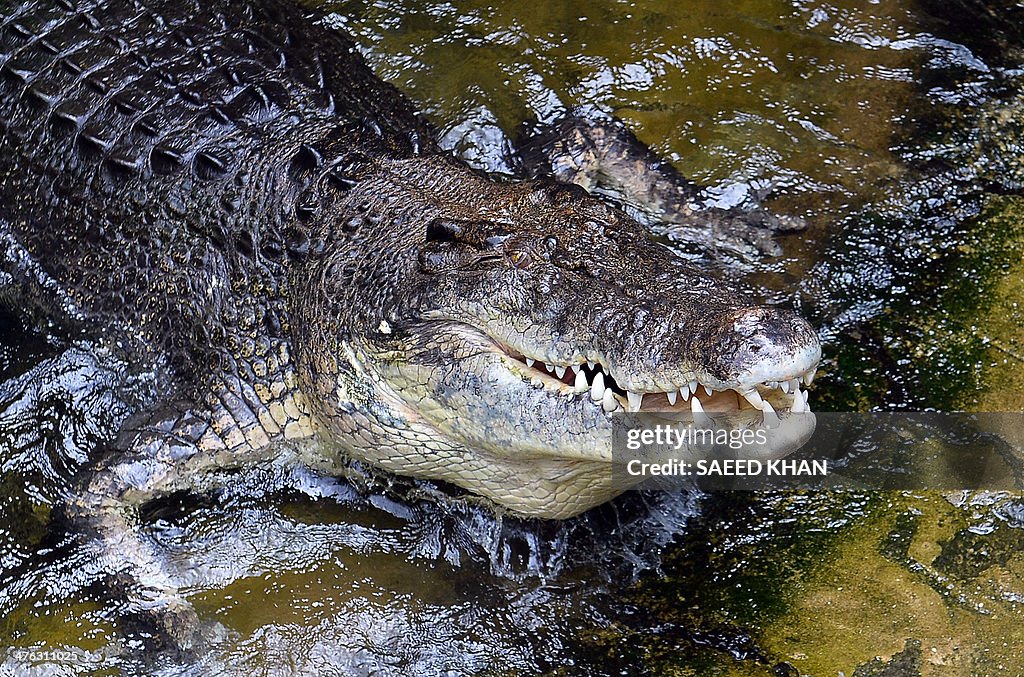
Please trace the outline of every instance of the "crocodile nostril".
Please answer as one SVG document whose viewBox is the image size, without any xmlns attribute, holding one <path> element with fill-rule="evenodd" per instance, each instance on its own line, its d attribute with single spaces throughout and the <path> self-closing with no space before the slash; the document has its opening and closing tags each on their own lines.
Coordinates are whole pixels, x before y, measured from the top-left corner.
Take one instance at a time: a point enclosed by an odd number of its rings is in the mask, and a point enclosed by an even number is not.
<svg viewBox="0 0 1024 677">
<path fill-rule="evenodd" d="M 760 352 L 760 351 L 762 347 L 760 344 L 751 344 L 749 347 L 752 352 Z"/>
</svg>

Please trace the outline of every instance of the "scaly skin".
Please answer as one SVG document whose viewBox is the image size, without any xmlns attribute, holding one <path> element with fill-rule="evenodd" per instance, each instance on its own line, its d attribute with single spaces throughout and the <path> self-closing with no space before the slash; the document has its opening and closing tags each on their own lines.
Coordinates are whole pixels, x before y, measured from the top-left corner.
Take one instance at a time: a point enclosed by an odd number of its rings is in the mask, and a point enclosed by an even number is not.
<svg viewBox="0 0 1024 677">
<path fill-rule="evenodd" d="M 5 15 L 0 28 L 0 228 L 7 244 L 6 267 L 28 260 L 70 299 L 72 321 L 123 346 L 131 359 L 169 365 L 165 388 L 179 408 L 154 412 L 141 434 L 126 431 L 118 447 L 161 465 L 145 477 L 100 471 L 89 487 L 92 506 L 146 498 L 187 485 L 185 458 L 193 471 L 270 448 L 276 439 L 320 435 L 325 445 L 397 473 L 448 480 L 522 514 L 567 517 L 608 498 L 612 412 L 634 407 L 625 394 L 649 393 L 644 407 L 661 406 L 695 380 L 714 390 L 743 392 L 760 407 L 759 392 L 780 410 L 805 400 L 759 384 L 789 382 L 813 371 L 821 352 L 809 325 L 789 311 L 753 306 L 740 294 L 651 241 L 639 223 L 579 189 L 548 182 L 501 183 L 485 178 L 438 151 L 430 128 L 399 93 L 373 76 L 347 39 L 286 2 L 69 2 L 29 2 Z M 704 400 L 704 407 L 747 406 L 729 393 Z M 619 388 L 607 395 L 591 385 L 597 368 Z M 571 368 L 562 376 L 526 365 L 527 358 Z M 590 361 L 582 383 L 570 369 Z"/>
<path fill-rule="evenodd" d="M 762 255 L 779 255 L 782 249 L 773 238 L 773 234 L 803 230 L 807 226 L 800 218 L 774 215 L 762 209 L 718 208 L 704 204 L 711 199 L 704 188 L 682 176 L 674 167 L 657 156 L 637 139 L 621 121 L 591 108 L 582 108 L 571 112 L 554 123 L 524 129 L 518 144 L 523 171 L 533 176 L 548 175 L 568 183 L 574 183 L 622 204 L 630 214 L 659 234 L 665 235 L 677 242 L 692 243 L 713 254 L 724 250 L 753 260 Z"/>
</svg>

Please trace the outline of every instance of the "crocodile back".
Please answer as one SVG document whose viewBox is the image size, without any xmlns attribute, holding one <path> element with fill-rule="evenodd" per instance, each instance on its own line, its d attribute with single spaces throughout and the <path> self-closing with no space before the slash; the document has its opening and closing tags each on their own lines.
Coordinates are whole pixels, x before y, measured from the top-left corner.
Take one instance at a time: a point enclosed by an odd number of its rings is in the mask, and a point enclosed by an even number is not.
<svg viewBox="0 0 1024 677">
<path fill-rule="evenodd" d="M 253 340 L 282 333 L 287 321 L 286 287 L 290 263 L 324 245 L 324 206 L 331 191 L 344 192 L 361 158 L 406 156 L 433 149 L 430 130 L 403 95 L 374 77 L 348 38 L 292 4 L 275 0 L 256 2 L 56 0 L 24 3 L 0 17 L 0 221 L 59 285 L 66 287 L 88 315 L 182 346 L 218 346 L 235 333 Z"/>
</svg>

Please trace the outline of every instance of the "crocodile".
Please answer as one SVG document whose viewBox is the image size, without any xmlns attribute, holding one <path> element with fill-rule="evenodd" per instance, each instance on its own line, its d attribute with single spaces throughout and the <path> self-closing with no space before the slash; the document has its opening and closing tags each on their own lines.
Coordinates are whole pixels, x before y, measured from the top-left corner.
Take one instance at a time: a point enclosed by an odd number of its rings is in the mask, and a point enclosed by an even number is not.
<svg viewBox="0 0 1024 677">
<path fill-rule="evenodd" d="M 132 505 L 200 485 L 205 471 L 272 459 L 283 442 L 313 440 L 326 468 L 345 457 L 400 475 L 448 482 L 518 515 L 547 518 L 571 517 L 620 492 L 607 481 L 614 423 L 622 413 L 745 411 L 776 417 L 808 409 L 806 391 L 821 355 L 815 329 L 789 309 L 761 305 L 713 272 L 683 260 L 628 214 L 579 187 L 550 178 L 510 180 L 486 176 L 440 149 L 432 126 L 398 90 L 374 76 L 347 35 L 325 23 L 321 14 L 282 0 L 135 1 L 37 0 L 4 11 L 0 27 L 0 298 L 70 329 L 130 363 L 152 369 L 160 396 L 130 421 L 86 476 L 69 512 L 96 524 L 110 556 L 152 573 L 153 553 L 123 545 L 133 526 Z"/>
<path fill-rule="evenodd" d="M 753 305 L 745 295 L 652 240 L 635 220 L 576 187 L 548 180 L 502 182 L 481 175 L 439 150 L 431 127 L 401 93 L 373 76 L 348 36 L 289 3 L 89 3 L 27 3 L 4 16 L 0 36 L 0 214 L 12 276 L 42 299 L 60 292 L 63 317 L 86 330 L 113 337 L 132 360 L 166 363 L 168 386 L 180 410 L 157 412 L 145 438 L 150 448 L 176 443 L 230 453 L 267 448 L 275 439 L 320 435 L 340 443 L 346 453 L 400 474 L 447 480 L 525 514 L 558 517 L 580 512 L 570 496 L 559 496 L 557 476 L 524 491 L 515 475 L 537 458 L 584 462 L 606 443 L 611 413 L 649 408 L 700 410 L 724 406 L 803 410 L 807 403 L 798 380 L 811 377 L 821 353 L 810 325 L 789 310 Z M 27 260 L 39 270 L 35 277 L 25 274 Z M 121 445 L 144 447 L 138 437 Z"/>
</svg>

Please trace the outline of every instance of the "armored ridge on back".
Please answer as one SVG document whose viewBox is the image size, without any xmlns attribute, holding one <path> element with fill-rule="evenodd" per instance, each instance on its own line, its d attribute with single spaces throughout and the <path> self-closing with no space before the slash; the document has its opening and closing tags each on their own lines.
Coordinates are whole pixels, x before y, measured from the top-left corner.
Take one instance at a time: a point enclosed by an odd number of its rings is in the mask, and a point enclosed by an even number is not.
<svg viewBox="0 0 1024 677">
<path fill-rule="evenodd" d="M 567 518 L 609 497 L 611 415 L 618 411 L 753 408 L 772 413 L 806 408 L 801 379 L 809 383 L 821 352 L 810 325 L 789 311 L 752 305 L 741 295 L 652 241 L 637 222 L 578 188 L 549 181 L 499 182 L 480 175 L 437 150 L 431 129 L 398 92 L 373 76 L 346 37 L 287 2 L 65 2 L 28 2 L 4 16 L 0 30 L 0 230 L 7 249 L 2 264 L 32 300 L 59 292 L 70 323 L 123 348 L 128 360 L 168 364 L 167 401 L 142 414 L 88 485 L 81 511 L 124 512 L 131 503 L 190 486 L 206 465 L 255 462 L 281 438 L 321 437 L 325 457 L 338 451 L 400 474 L 450 481 L 524 515 Z M 118 470 L 140 457 L 147 460 L 145 476 Z"/>
</svg>

